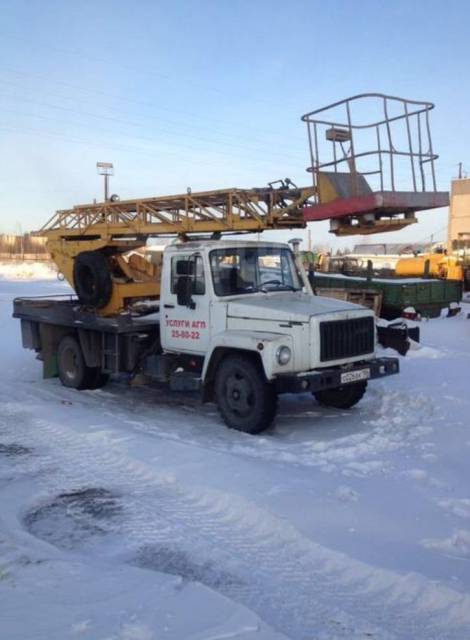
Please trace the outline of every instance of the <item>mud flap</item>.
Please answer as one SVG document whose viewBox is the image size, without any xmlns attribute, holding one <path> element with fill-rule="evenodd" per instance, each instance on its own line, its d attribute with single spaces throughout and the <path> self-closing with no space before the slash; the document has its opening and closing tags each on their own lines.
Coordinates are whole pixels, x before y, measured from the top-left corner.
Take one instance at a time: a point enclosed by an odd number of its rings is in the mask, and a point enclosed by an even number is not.
<svg viewBox="0 0 470 640">
<path fill-rule="evenodd" d="M 58 372 L 58 365 L 57 354 L 57 353 L 44 355 L 42 360 L 43 364 L 43 379 L 48 379 L 58 377 L 59 373 Z"/>
<path fill-rule="evenodd" d="M 68 334 L 71 331 L 67 327 L 55 326 L 42 323 L 39 325 L 40 345 L 40 353 L 43 366 L 43 379 L 58 377 L 58 368 L 57 353 L 58 345 L 62 337 Z"/>
</svg>

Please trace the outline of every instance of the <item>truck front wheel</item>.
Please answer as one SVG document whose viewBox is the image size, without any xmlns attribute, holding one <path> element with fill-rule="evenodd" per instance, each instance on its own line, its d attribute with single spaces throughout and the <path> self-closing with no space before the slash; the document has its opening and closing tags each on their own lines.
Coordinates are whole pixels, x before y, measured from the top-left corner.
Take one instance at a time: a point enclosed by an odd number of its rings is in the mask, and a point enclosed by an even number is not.
<svg viewBox="0 0 470 640">
<path fill-rule="evenodd" d="M 277 395 L 274 389 L 264 378 L 263 374 L 252 358 L 242 355 L 231 355 L 224 358 L 217 368 L 215 382 L 215 398 L 220 413 L 226 424 L 231 428 L 251 434 L 257 434 L 269 427 L 273 420 L 277 409 Z"/>
<path fill-rule="evenodd" d="M 349 409 L 358 403 L 362 398 L 366 391 L 367 386 L 367 382 L 365 381 L 342 386 L 332 389 L 328 389 L 312 393 L 320 405 L 341 409 Z"/>
</svg>

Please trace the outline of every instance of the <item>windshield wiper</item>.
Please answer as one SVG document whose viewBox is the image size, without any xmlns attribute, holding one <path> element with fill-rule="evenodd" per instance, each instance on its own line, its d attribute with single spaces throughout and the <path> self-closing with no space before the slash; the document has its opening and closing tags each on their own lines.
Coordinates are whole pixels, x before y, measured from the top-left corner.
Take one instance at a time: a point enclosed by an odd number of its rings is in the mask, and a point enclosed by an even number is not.
<svg viewBox="0 0 470 640">
<path fill-rule="evenodd" d="M 268 285 L 272 284 L 273 285 L 277 285 L 277 287 L 281 287 L 288 290 L 296 291 L 299 290 L 292 285 L 284 283 L 276 279 L 275 279 L 263 282 L 259 288 L 259 291 L 266 293 L 270 290 L 265 288 L 265 286 Z"/>
</svg>

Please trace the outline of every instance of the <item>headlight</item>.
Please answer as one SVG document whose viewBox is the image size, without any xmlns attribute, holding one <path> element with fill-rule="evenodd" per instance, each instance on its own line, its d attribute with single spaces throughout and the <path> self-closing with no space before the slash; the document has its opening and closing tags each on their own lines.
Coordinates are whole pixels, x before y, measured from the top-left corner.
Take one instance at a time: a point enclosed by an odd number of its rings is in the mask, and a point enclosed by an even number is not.
<svg viewBox="0 0 470 640">
<path fill-rule="evenodd" d="M 276 352 L 276 356 L 277 362 L 281 365 L 285 365 L 290 361 L 291 357 L 291 349 L 287 346 L 283 345 L 278 348 Z"/>
</svg>

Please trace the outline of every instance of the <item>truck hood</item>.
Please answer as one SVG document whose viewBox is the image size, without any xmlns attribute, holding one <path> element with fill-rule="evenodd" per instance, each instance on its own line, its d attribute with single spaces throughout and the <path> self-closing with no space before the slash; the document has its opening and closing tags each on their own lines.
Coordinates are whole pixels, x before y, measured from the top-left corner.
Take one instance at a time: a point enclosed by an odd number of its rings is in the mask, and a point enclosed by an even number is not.
<svg viewBox="0 0 470 640">
<path fill-rule="evenodd" d="M 291 321 L 308 323 L 311 316 L 341 311 L 345 312 L 350 311 L 366 310 L 365 308 L 355 304 L 320 296 L 314 296 L 301 292 L 280 292 L 257 295 L 253 294 L 230 300 L 228 304 L 228 317 L 244 319 L 254 319 L 280 321 Z"/>
</svg>

